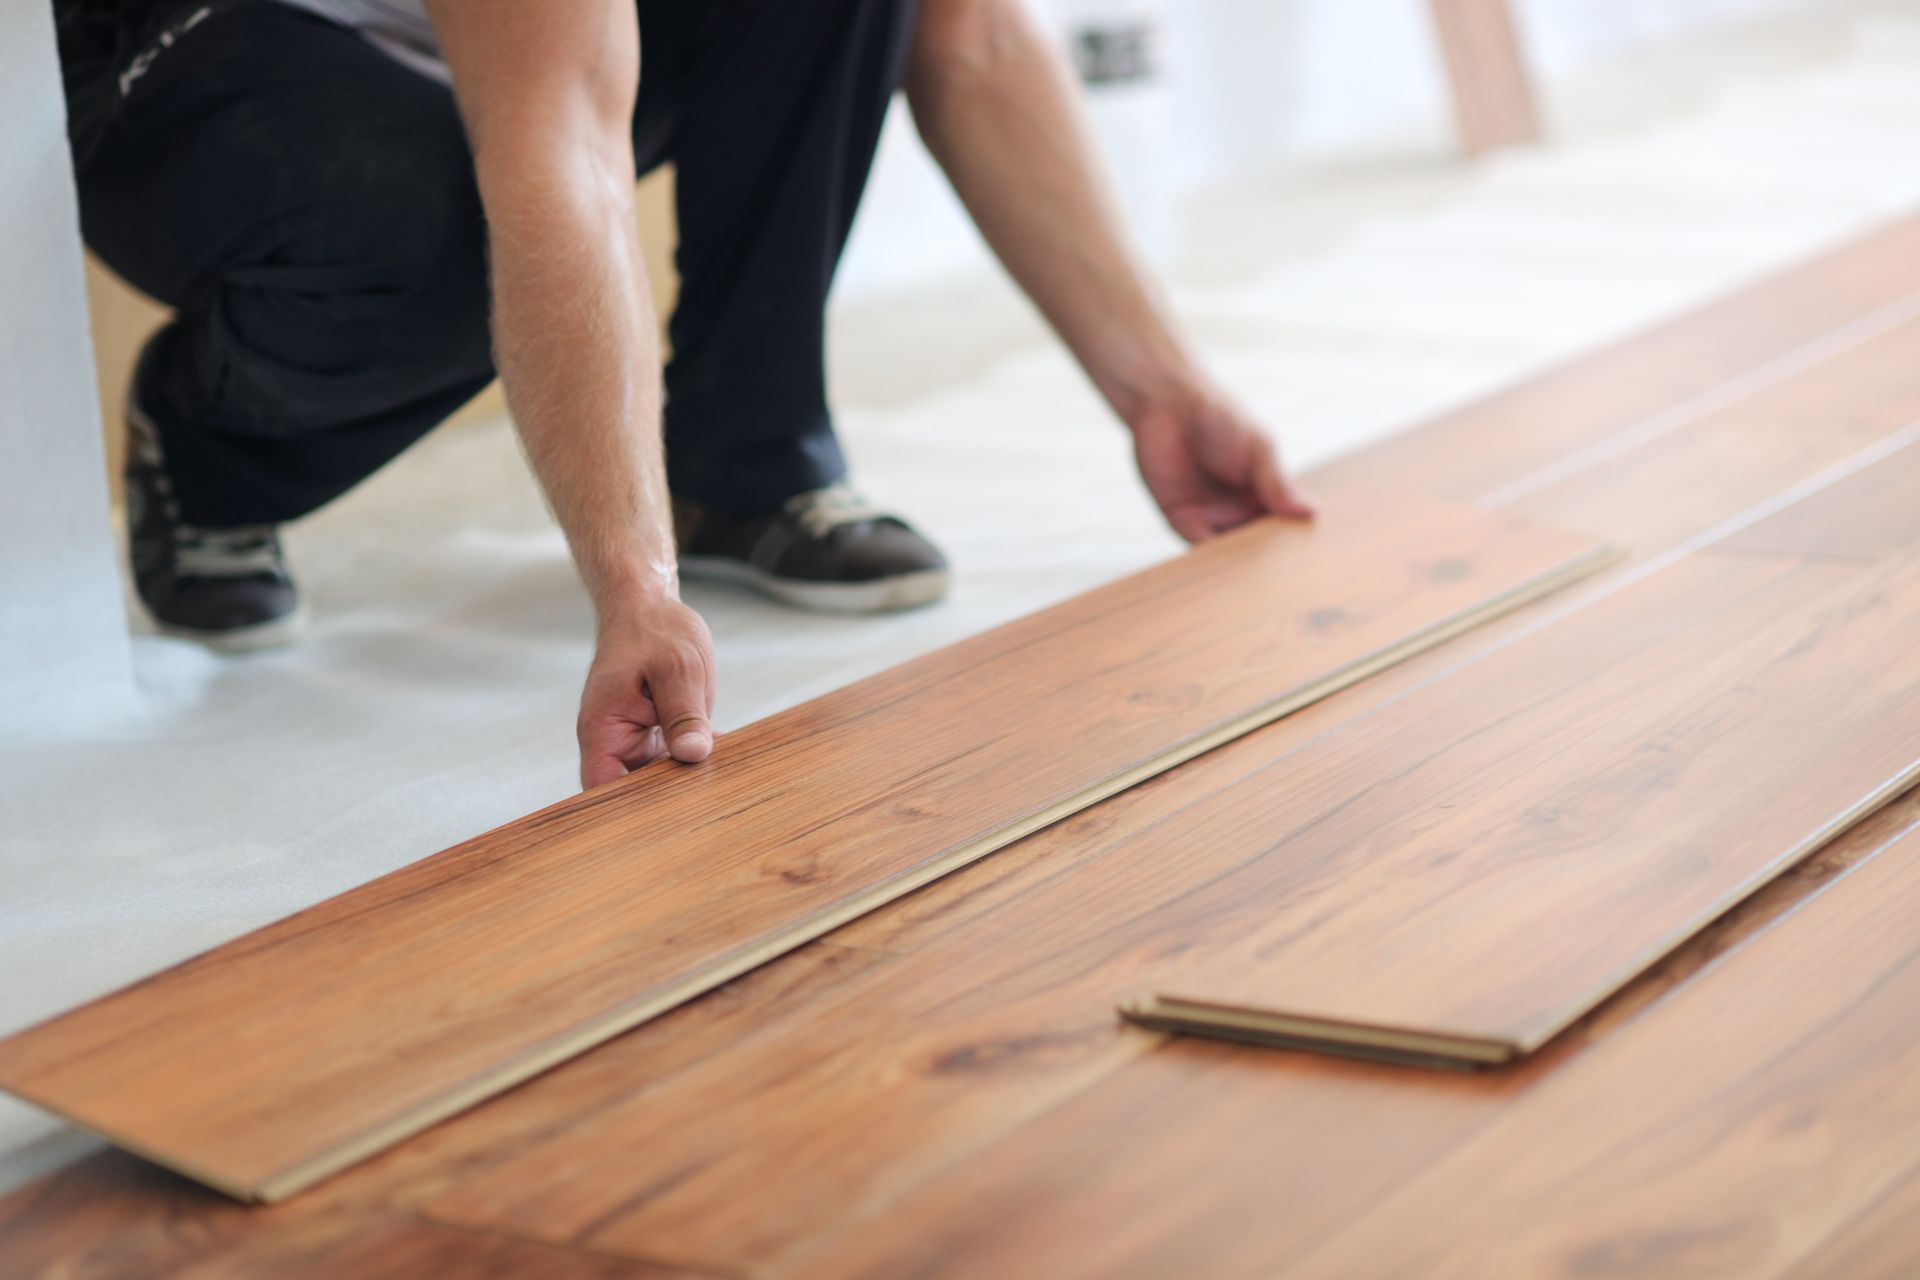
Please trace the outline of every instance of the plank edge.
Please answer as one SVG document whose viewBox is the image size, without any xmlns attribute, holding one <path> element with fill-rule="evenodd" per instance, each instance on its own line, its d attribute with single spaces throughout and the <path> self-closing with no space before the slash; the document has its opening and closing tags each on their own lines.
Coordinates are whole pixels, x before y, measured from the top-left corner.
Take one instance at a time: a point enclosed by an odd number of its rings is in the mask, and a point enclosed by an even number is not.
<svg viewBox="0 0 1920 1280">
<path fill-rule="evenodd" d="M 737 950 L 700 972 L 598 1018 L 387 1123 L 363 1132 L 356 1140 L 264 1177 L 235 1197 L 275 1204 L 428 1128 L 556 1066 L 882 906 L 1101 801 L 1620 562 L 1626 552 L 1612 543 L 1597 543 L 1505 592 L 1458 612 L 1321 678 L 999 829 Z M 176 1162 L 156 1161 L 190 1177 L 201 1179 Z M 234 1195 L 229 1187 L 205 1179 L 207 1185 Z M 133 1149 L 103 1133 L 107 1141 Z"/>
<path fill-rule="evenodd" d="M 1305 1016 L 1189 997 L 1149 994 L 1118 1007 L 1123 1018 L 1148 1029 L 1408 1065 L 1469 1069 L 1501 1065 L 1519 1056 L 1520 1050 L 1511 1041 L 1362 1023 L 1325 1017 Z"/>
</svg>

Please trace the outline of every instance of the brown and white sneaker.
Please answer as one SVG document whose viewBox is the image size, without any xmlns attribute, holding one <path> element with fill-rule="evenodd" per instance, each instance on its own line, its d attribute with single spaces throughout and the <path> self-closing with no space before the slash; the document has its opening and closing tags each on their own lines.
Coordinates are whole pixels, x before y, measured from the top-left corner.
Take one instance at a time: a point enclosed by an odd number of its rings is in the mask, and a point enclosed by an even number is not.
<svg viewBox="0 0 1920 1280">
<path fill-rule="evenodd" d="M 676 497 L 674 508 L 680 570 L 686 578 L 745 583 L 778 600 L 807 610 L 841 613 L 874 613 L 918 607 L 941 599 L 949 590 L 950 574 L 945 555 L 901 518 L 878 508 L 844 483 L 800 494 L 770 512 L 734 514 Z"/>
</svg>

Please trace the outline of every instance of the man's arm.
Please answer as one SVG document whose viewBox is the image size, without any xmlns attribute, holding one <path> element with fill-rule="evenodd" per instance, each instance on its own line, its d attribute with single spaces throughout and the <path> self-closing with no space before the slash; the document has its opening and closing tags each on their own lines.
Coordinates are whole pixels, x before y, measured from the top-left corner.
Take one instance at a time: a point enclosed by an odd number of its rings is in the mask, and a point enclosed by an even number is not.
<svg viewBox="0 0 1920 1280">
<path fill-rule="evenodd" d="M 1268 436 L 1211 383 L 1181 339 L 1143 264 L 1128 243 L 1090 138 L 1075 84 L 1064 57 L 1019 0 L 922 0 L 920 27 L 908 68 L 907 93 L 920 132 L 999 258 L 1061 336 L 1133 436 L 1143 478 L 1176 531 L 1196 542 L 1264 513 L 1307 517 L 1312 509 L 1282 471 Z"/>
<path fill-rule="evenodd" d="M 564 530 L 598 618 L 596 651 L 578 717 L 583 786 L 610 781 L 668 749 L 681 761 L 703 760 L 712 747 L 709 719 L 715 692 L 712 641 L 702 620 L 680 602 L 662 448 L 659 338 L 633 218 L 634 166 L 630 131 L 638 74 L 638 23 L 631 0 L 572 0 L 562 5 L 529 5 L 517 0 L 430 0 L 429 8 L 453 77 L 474 156 L 488 226 L 495 348 L 506 394 L 534 470 Z"/>
</svg>

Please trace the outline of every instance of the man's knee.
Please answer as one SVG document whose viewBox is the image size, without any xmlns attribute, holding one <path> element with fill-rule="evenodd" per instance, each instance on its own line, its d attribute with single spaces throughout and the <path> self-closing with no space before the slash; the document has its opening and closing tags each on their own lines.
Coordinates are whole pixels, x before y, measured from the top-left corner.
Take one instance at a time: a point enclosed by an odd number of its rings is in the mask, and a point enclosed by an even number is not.
<svg viewBox="0 0 1920 1280">
<path fill-rule="evenodd" d="M 330 210 L 304 246 L 287 260 L 236 267 L 225 275 L 204 323 L 210 376 L 224 428 L 263 434 L 296 434 L 374 417 L 443 389 L 487 375 L 491 365 L 484 222 L 469 166 L 430 182 L 413 181 L 392 199 Z"/>
</svg>

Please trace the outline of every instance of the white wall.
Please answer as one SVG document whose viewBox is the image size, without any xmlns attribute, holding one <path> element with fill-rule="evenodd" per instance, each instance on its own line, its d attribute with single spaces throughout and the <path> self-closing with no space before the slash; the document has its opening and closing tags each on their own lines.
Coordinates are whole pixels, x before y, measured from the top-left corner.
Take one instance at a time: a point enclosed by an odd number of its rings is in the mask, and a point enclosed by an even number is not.
<svg viewBox="0 0 1920 1280">
<path fill-rule="evenodd" d="M 130 687 L 125 621 L 114 565 L 75 207 L 49 4 L 44 0 L 7 0 L 0 4 L 0 202 L 0 737 L 20 730 L 28 709 L 58 710 Z"/>
<path fill-rule="evenodd" d="M 1453 143 L 1444 75 L 1429 25 L 1429 0 L 1028 0 L 1062 30 L 1091 14 L 1156 12 L 1164 35 L 1165 76 L 1157 90 L 1097 90 L 1090 94 L 1096 123 L 1115 162 L 1122 193 L 1149 241 L 1164 249 L 1178 241 L 1168 219 L 1180 192 L 1211 183 L 1255 179 L 1324 158 L 1362 153 L 1447 155 Z M 984 252 L 897 106 L 840 284 L 846 296 L 914 287 L 933 277 L 985 264 Z M 1513 0 L 1531 62 L 1548 82 L 1602 60 L 1810 3 L 1815 0 Z"/>
</svg>

